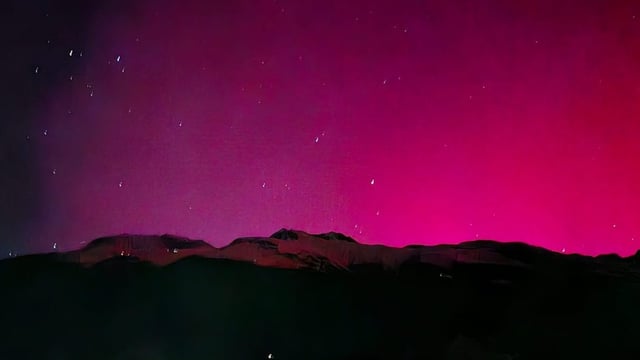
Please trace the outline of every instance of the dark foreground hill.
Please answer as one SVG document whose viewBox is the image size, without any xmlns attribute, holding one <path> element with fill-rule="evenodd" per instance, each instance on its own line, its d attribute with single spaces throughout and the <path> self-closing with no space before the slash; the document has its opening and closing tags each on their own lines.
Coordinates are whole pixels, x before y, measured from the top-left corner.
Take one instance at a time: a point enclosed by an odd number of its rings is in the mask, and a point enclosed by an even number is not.
<svg viewBox="0 0 640 360">
<path fill-rule="evenodd" d="M 220 257 L 217 249 L 180 239 L 144 237 L 143 244 L 126 245 L 149 252 L 176 254 L 173 249 L 200 249 L 212 256 L 187 256 L 160 266 L 126 253 L 86 264 L 67 254 L 32 255 L 0 261 L 0 359 L 269 359 L 436 359 L 573 359 L 640 358 L 640 285 L 635 258 L 566 256 L 523 245 L 476 242 L 440 248 L 439 254 L 469 253 L 468 249 L 482 249 L 470 257 L 455 255 L 447 261 L 427 261 L 411 252 L 399 262 L 351 262 L 334 267 L 335 258 L 305 253 L 284 264 L 303 262 L 301 268 L 257 266 L 261 259 L 237 261 Z M 256 245 L 274 257 L 272 237 L 237 240 L 233 246 L 244 244 L 242 254 Z M 324 234 L 320 239 L 344 246 L 364 246 L 338 236 Z M 291 233 L 285 233 L 275 240 L 296 241 Z M 114 242 L 106 238 L 91 246 L 108 246 Z M 382 259 L 393 259 L 377 250 Z M 328 266 L 315 267 L 321 259 Z"/>
</svg>

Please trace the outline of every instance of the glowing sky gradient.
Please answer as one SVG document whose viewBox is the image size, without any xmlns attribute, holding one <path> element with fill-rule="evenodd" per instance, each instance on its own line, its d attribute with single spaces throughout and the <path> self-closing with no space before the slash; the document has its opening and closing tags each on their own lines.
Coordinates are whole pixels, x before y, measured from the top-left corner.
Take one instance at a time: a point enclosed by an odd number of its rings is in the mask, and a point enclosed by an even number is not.
<svg viewBox="0 0 640 360">
<path fill-rule="evenodd" d="M 382 243 L 392 245 L 454 243 L 478 238 L 526 242 L 559 251 L 593 254 L 614 252 L 629 256 L 640 247 L 640 5 L 637 1 L 206 1 L 148 1 L 106 6 L 88 15 L 87 44 L 53 43 L 51 53 L 28 67 L 23 76 L 36 79 L 46 73 L 49 60 L 69 62 L 71 70 L 37 103 L 29 143 L 35 150 L 43 201 L 41 215 L 24 248 L 32 252 L 50 249 L 54 240 L 60 250 L 80 247 L 80 242 L 115 233 L 172 233 L 223 245 L 240 236 L 269 234 L 284 226 L 313 232 L 340 231 L 365 243 Z"/>
</svg>

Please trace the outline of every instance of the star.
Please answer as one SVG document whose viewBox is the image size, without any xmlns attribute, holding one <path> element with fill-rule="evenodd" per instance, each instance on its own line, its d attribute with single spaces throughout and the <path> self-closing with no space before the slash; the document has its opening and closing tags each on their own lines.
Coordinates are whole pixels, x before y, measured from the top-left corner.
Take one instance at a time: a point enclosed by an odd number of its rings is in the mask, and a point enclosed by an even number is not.
<svg viewBox="0 0 640 360">
<path fill-rule="evenodd" d="M 421 239 L 452 243 L 479 238 L 479 231 L 486 231 L 482 239 L 526 241 L 560 252 L 562 242 L 577 252 L 624 252 L 635 249 L 635 228 L 622 217 L 609 224 L 611 242 L 596 242 L 615 212 L 635 214 L 640 206 L 626 200 L 640 193 L 630 186 L 592 188 L 619 182 L 620 173 L 598 169 L 599 164 L 634 175 L 631 157 L 619 156 L 623 149 L 637 149 L 629 134 L 613 131 L 601 136 L 607 109 L 617 107 L 613 129 L 631 129 L 636 114 L 629 90 L 615 93 L 616 76 L 607 65 L 620 64 L 626 69 L 623 90 L 636 89 L 640 76 L 623 54 L 610 52 L 602 65 L 583 59 L 575 49 L 555 54 L 546 39 L 561 43 L 571 40 L 555 17 L 545 18 L 545 30 L 525 27 L 489 48 L 483 47 L 496 31 L 512 26 L 512 20 L 498 12 L 482 12 L 478 27 L 458 29 L 453 35 L 446 32 L 453 24 L 425 21 L 415 28 L 412 17 L 395 17 L 392 13 L 412 14 L 421 9 L 416 3 L 377 4 L 374 11 L 345 1 L 343 23 L 320 22 L 310 27 L 296 21 L 276 26 L 263 26 L 274 17 L 307 16 L 314 7 L 302 3 L 293 8 L 277 0 L 266 13 L 250 7 L 220 15 L 213 4 L 197 7 L 212 21 L 190 24 L 188 31 L 164 33 L 156 26 L 173 18 L 192 19 L 194 7 L 142 6 L 141 10 L 157 15 L 125 28 L 117 17 L 90 21 L 91 31 L 115 36 L 78 40 L 77 35 L 51 25 L 69 23 L 56 12 L 33 32 L 39 35 L 16 68 L 29 88 L 21 89 L 34 102 L 9 111 L 12 115 L 29 108 L 28 114 L 5 128 L 16 166 L 28 165 L 17 178 L 39 174 L 43 179 L 42 204 L 67 210 L 70 216 L 49 218 L 51 227 L 64 230 L 91 203 L 84 196 L 87 189 L 98 189 L 105 213 L 94 226 L 102 230 L 134 223 L 112 224 L 122 219 L 117 211 L 125 195 L 137 201 L 121 204 L 152 232 L 181 216 L 190 218 L 171 229 L 184 235 L 202 233 L 205 240 L 235 238 L 233 231 L 264 233 L 277 225 L 341 231 L 357 235 L 367 229 L 366 241 L 396 245 L 401 237 L 389 237 L 390 229 L 417 230 Z M 616 5 L 600 15 L 587 4 L 581 11 L 604 17 L 613 34 L 640 29 L 636 11 Z M 571 77 L 584 78 L 587 86 L 573 88 L 577 108 L 565 114 L 568 119 L 556 122 L 561 102 L 549 101 Z M 630 39 L 611 39 L 590 21 L 579 29 L 581 38 L 603 38 L 593 44 L 595 53 L 605 53 L 614 40 L 625 48 L 636 49 Z M 202 225 L 197 222 L 214 214 L 225 220 L 236 209 L 246 210 L 249 229 Z M 567 192 L 566 213 L 554 206 L 544 215 L 532 206 L 554 198 L 543 190 L 551 181 L 558 193 Z M 294 204 L 283 219 L 264 216 L 265 207 L 254 205 L 263 200 L 275 206 L 286 201 Z M 453 5 L 438 8 L 435 15 L 448 20 L 471 15 L 469 8 Z M 554 232 L 568 223 L 583 231 L 584 248 Z M 135 203 L 147 208 L 158 191 L 170 191 L 159 207 L 148 213 L 134 208 Z M 244 46 L 229 52 L 219 34 L 233 32 Z M 556 54 L 559 76 L 552 76 L 537 62 Z M 558 183 L 541 160 L 552 157 L 565 176 Z M 600 205 L 588 211 L 573 211 L 586 192 Z M 506 76 L 493 60 L 506 57 L 520 77 Z M 454 54 L 474 63 L 461 73 Z M 40 250 L 50 251 L 53 244 L 38 234 Z M 287 47 L 287 40 L 293 32 L 303 46 Z M 424 219 L 441 219 L 440 224 L 413 226 Z M 449 43 L 457 53 L 430 50 Z M 75 229 L 69 234 L 80 237 L 95 230 Z M 61 199 L 88 203 L 66 208 Z M 421 33 L 445 37 L 423 37 L 424 44 L 414 44 Z M 17 202 L 33 201 L 37 208 L 39 199 L 15 197 Z M 229 196 L 216 196 L 216 189 L 225 189 Z M 188 214 L 174 212 L 186 203 Z M 579 121 L 577 115 L 586 113 L 590 121 Z M 600 101 L 588 102 L 595 90 Z M 512 198 L 525 202 L 511 208 Z M 478 189 L 491 189 L 495 194 L 478 193 Z M 143 187 L 137 178 L 146 178 L 149 185 Z M 521 119 L 535 125 L 518 126 Z M 6 53 L 25 53 L 19 47 Z M 570 144 L 572 151 L 556 152 Z M 461 229 L 465 221 L 474 231 Z M 535 233 L 521 233 L 538 225 Z M 480 220 L 480 229 L 468 218 Z M 274 183 L 266 190 L 266 177 Z M 65 170 L 58 178 L 57 165 Z M 71 238 L 72 246 L 83 238 Z M 20 187 L 39 185 L 15 183 Z"/>
</svg>

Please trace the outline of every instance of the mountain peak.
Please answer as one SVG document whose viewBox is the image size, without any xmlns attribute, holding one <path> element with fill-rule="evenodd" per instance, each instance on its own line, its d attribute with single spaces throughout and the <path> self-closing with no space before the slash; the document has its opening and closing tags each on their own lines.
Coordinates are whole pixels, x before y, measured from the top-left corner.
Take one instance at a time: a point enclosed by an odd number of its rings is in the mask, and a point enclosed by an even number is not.
<svg viewBox="0 0 640 360">
<path fill-rule="evenodd" d="M 298 231 L 293 230 L 289 229 L 282 228 L 276 232 L 269 237 L 271 238 L 283 240 L 297 240 L 298 238 Z"/>
<path fill-rule="evenodd" d="M 270 238 L 282 240 L 297 240 L 302 237 L 311 237 L 320 238 L 326 240 L 337 241 L 341 241 L 358 244 L 358 242 L 354 239 L 341 233 L 331 231 L 327 233 L 313 234 L 308 233 L 304 231 L 292 229 L 288 229 L 282 228 L 270 236 Z"/>
<path fill-rule="evenodd" d="M 62 257 L 74 262 L 91 265 L 113 258 L 119 258 L 124 261 L 135 260 L 153 263 L 159 265 L 166 265 L 187 256 L 198 255 L 206 257 L 214 257 L 217 249 L 202 240 L 192 240 L 182 237 L 168 234 L 160 235 L 121 234 L 113 236 L 102 237 L 94 240 L 81 249 L 62 254 Z"/>
<path fill-rule="evenodd" d="M 113 236 L 102 237 L 94 240 L 87 244 L 83 249 L 88 250 L 100 247 L 117 247 L 125 249 L 147 249 L 156 248 L 179 249 L 187 249 L 201 247 L 212 247 L 203 240 L 192 240 L 187 238 L 169 234 L 157 235 L 149 235 L 127 234 L 126 233 Z"/>
<path fill-rule="evenodd" d="M 321 238 L 327 240 L 339 241 L 343 241 L 351 243 L 358 243 L 356 240 L 341 233 L 331 231 L 331 232 L 311 235 L 313 236 Z"/>
</svg>

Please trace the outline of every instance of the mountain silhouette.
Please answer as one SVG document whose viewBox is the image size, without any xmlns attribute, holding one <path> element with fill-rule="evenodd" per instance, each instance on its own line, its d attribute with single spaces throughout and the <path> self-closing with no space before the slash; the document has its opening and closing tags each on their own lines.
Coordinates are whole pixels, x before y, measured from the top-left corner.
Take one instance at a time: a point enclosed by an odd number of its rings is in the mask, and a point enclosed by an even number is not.
<svg viewBox="0 0 640 360">
<path fill-rule="evenodd" d="M 341 360 L 424 359 L 565 359 L 640 358 L 637 346 L 640 292 L 638 254 L 625 258 L 616 255 L 588 256 L 562 254 L 521 243 L 505 243 L 483 240 L 433 246 L 411 245 L 400 248 L 362 244 L 340 233 L 312 234 L 300 230 L 282 229 L 267 237 L 244 237 L 217 248 L 205 242 L 171 235 L 121 235 L 98 238 L 80 249 L 68 252 L 29 255 L 0 260 L 0 283 L 3 287 L 0 305 L 0 359 L 143 359 L 337 359 Z"/>
<path fill-rule="evenodd" d="M 602 255 L 596 257 L 560 254 L 543 248 L 516 242 L 505 243 L 487 240 L 475 240 L 457 244 L 428 246 L 422 245 L 411 245 L 400 248 L 381 245 L 362 244 L 343 234 L 335 232 L 312 234 L 303 231 L 282 228 L 268 237 L 247 237 L 235 239 L 227 245 L 217 248 L 204 241 L 169 235 L 138 235 L 124 234 L 93 240 L 82 249 L 56 254 L 60 259 L 89 267 L 112 258 L 127 257 L 131 261 L 147 262 L 159 266 L 167 265 L 188 257 L 197 257 L 238 261 L 250 263 L 260 266 L 290 269 L 307 269 L 321 271 L 354 271 L 361 269 L 397 270 L 418 265 L 433 267 L 447 273 L 464 266 L 505 267 L 517 272 L 526 270 L 549 271 L 557 266 L 574 265 L 590 271 L 605 272 L 611 275 L 622 274 L 637 276 L 639 272 L 638 255 L 623 258 L 616 255 Z"/>
</svg>

